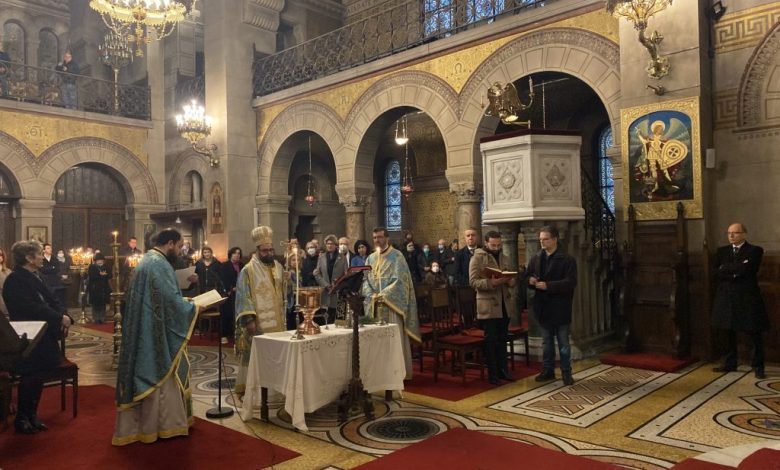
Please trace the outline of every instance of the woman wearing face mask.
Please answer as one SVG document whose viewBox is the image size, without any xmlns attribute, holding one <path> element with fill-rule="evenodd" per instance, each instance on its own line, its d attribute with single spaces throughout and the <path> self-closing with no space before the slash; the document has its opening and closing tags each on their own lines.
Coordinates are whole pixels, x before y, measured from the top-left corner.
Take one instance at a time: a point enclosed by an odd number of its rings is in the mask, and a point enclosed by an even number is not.
<svg viewBox="0 0 780 470">
<path fill-rule="evenodd" d="M 431 266 L 432 262 L 436 260 L 434 253 L 432 253 L 429 244 L 425 243 L 423 246 L 422 252 L 418 255 L 417 260 L 419 267 L 420 272 L 423 277 L 426 274 L 431 271 Z"/>
<path fill-rule="evenodd" d="M 367 241 L 363 240 L 358 240 L 354 246 L 354 251 L 355 253 L 350 262 L 350 266 L 364 266 L 367 256 L 373 251 Z"/>
<path fill-rule="evenodd" d="M 430 271 L 426 273 L 423 283 L 431 286 L 434 288 L 446 288 L 448 285 L 448 281 L 445 273 L 441 269 L 439 264 L 437 261 L 433 261 L 430 268 Z"/>
<path fill-rule="evenodd" d="M 319 254 L 316 245 L 312 242 L 308 242 L 306 245 L 305 256 L 303 257 L 300 274 L 301 276 L 301 287 L 316 287 L 318 284 L 313 272 L 317 266 Z"/>
</svg>

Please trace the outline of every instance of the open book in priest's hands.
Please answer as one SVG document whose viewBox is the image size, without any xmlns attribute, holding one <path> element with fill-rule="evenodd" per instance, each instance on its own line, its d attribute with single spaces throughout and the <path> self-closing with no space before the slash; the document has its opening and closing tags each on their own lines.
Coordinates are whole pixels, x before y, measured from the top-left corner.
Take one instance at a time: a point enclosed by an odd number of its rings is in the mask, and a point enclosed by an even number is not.
<svg viewBox="0 0 780 470">
<path fill-rule="evenodd" d="M 487 279 L 514 277 L 518 275 L 518 271 L 502 271 L 498 269 L 490 267 L 484 267 L 481 273 L 482 277 Z"/>
<path fill-rule="evenodd" d="M 217 290 L 213 289 L 190 299 L 194 304 L 198 306 L 200 310 L 203 310 L 220 305 L 228 299 L 226 297 L 222 297 Z"/>
</svg>

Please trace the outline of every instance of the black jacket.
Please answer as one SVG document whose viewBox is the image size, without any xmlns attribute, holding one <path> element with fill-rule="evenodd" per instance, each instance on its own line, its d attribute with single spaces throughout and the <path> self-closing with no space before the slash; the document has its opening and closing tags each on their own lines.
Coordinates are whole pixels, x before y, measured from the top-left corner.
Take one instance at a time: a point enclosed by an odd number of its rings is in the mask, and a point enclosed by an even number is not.
<svg viewBox="0 0 780 470">
<path fill-rule="evenodd" d="M 17 366 L 17 373 L 24 374 L 47 370 L 57 366 L 62 360 L 59 342 L 62 336 L 62 316 L 59 303 L 51 292 L 39 277 L 21 266 L 17 266 L 4 282 L 3 297 L 12 321 L 45 321 L 48 325 L 43 337 L 27 358 L 21 360 Z"/>
<path fill-rule="evenodd" d="M 220 275 L 221 267 L 221 263 L 216 258 L 212 258 L 212 263 L 207 266 L 202 258 L 195 263 L 195 272 L 198 276 L 199 280 L 199 293 L 205 293 L 215 288 L 220 294 L 224 295 L 224 291 Z"/>
<path fill-rule="evenodd" d="M 99 305 L 104 305 L 110 303 L 110 299 L 111 289 L 109 281 L 113 276 L 111 271 L 106 264 L 99 266 L 94 263 L 89 266 L 88 273 L 88 288 L 90 304 L 94 306 Z"/>
<path fill-rule="evenodd" d="M 62 74 L 61 75 L 61 80 L 63 84 L 75 84 L 77 79 L 75 76 L 79 74 L 80 69 L 74 59 L 69 62 L 60 62 L 55 68 L 56 71 L 63 72 L 67 72 Z"/>
<path fill-rule="evenodd" d="M 455 264 L 454 273 L 456 285 L 468 287 L 469 285 L 469 265 L 473 255 L 467 246 L 463 246 L 455 255 Z M 474 248 L 474 251 L 480 247 L 478 246 Z"/>
<path fill-rule="evenodd" d="M 715 279 L 717 279 L 717 288 L 713 307 L 712 326 L 721 329 L 755 332 L 769 330 L 769 322 L 765 307 L 758 283 L 757 276 L 763 256 L 763 248 L 745 242 L 735 256 L 732 246 L 728 245 L 718 248 L 713 266 Z"/>
<path fill-rule="evenodd" d="M 44 256 L 43 260 L 43 264 L 39 272 L 44 282 L 52 291 L 64 287 L 61 276 L 64 272 L 64 268 L 56 256 L 52 256 L 51 260 L 47 260 Z"/>
<path fill-rule="evenodd" d="M 577 282 L 576 260 L 567 254 L 562 252 L 559 247 L 551 256 L 547 256 L 546 252 L 542 250 L 530 260 L 526 274 L 528 279 L 534 277 L 548 285 L 546 290 L 537 289 L 529 284 L 528 288 L 534 292 L 532 310 L 535 317 L 543 327 L 550 328 L 570 324 L 572 316 L 572 307 L 573 295 Z M 543 261 L 545 265 L 542 273 L 542 265 Z"/>
</svg>

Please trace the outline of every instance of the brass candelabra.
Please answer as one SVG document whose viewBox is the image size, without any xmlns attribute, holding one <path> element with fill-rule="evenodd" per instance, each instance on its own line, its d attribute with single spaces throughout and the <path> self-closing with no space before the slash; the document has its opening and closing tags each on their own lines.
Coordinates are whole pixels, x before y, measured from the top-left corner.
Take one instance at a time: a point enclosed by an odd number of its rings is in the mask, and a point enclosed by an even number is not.
<svg viewBox="0 0 780 470">
<path fill-rule="evenodd" d="M 121 304 L 124 294 L 121 290 L 119 249 L 120 245 L 118 242 L 118 231 L 112 232 L 113 238 L 113 242 L 111 245 L 113 257 L 113 265 L 112 269 L 113 277 L 113 281 L 112 291 L 110 295 L 114 311 L 113 320 L 114 324 L 112 362 L 111 369 L 115 371 L 118 367 L 119 353 L 122 340 L 122 329 L 121 322 L 122 318 L 121 311 Z"/>
<path fill-rule="evenodd" d="M 78 324 L 83 325 L 87 323 L 86 311 L 87 283 L 87 271 L 92 262 L 93 252 L 89 250 L 85 250 L 80 247 L 79 248 L 71 249 L 69 253 L 71 260 L 70 270 L 79 274 L 79 300 L 81 308 L 81 314 L 77 322 Z"/>
</svg>

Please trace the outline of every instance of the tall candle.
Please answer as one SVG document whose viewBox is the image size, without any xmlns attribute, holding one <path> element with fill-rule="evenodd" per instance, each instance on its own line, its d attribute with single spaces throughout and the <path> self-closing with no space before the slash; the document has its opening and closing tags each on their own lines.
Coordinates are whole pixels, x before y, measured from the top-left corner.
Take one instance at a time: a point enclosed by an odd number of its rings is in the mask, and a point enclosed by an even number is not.
<svg viewBox="0 0 780 470">
<path fill-rule="evenodd" d="M 296 275 L 296 306 L 300 305 L 299 300 L 300 283 L 299 266 L 299 260 L 298 256 L 299 256 L 297 248 L 296 249 L 295 257 Z"/>
<path fill-rule="evenodd" d="M 379 293 L 381 293 L 382 289 L 381 265 L 382 258 L 381 257 L 381 248 L 377 248 L 377 261 L 376 265 L 377 269 L 377 275 L 379 287 Z"/>
</svg>

